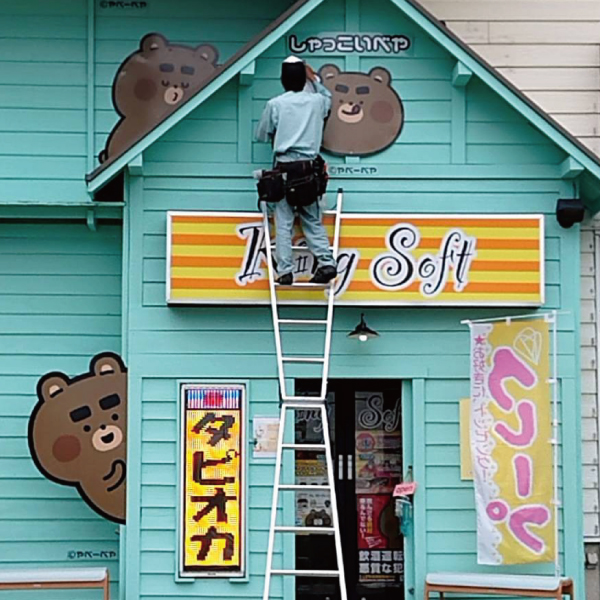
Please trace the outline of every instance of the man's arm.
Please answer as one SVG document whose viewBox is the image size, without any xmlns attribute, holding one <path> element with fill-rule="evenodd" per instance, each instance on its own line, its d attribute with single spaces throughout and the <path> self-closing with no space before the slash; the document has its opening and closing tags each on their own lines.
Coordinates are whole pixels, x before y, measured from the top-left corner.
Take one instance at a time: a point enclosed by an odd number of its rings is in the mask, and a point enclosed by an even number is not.
<svg viewBox="0 0 600 600">
<path fill-rule="evenodd" d="M 323 107 L 323 116 L 326 117 L 331 109 L 331 100 L 332 96 L 329 90 L 320 82 L 319 78 L 316 73 L 310 65 L 306 64 L 306 71 L 307 77 L 312 83 L 315 89 L 315 92 L 319 94 L 321 98 Z"/>
<path fill-rule="evenodd" d="M 273 104 L 269 101 L 264 109 L 256 130 L 255 137 L 256 141 L 261 142 L 271 142 L 275 134 L 276 126 L 276 116 Z"/>
</svg>

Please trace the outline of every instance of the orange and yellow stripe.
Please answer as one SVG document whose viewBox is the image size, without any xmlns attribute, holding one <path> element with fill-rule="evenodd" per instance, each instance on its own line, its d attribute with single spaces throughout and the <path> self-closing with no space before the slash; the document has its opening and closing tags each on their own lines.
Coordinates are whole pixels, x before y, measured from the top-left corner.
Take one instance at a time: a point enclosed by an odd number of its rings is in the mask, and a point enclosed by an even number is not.
<svg viewBox="0 0 600 600">
<path fill-rule="evenodd" d="M 543 303 L 543 219 L 539 217 L 513 217 L 491 218 L 482 216 L 434 217 L 350 215 L 342 218 L 340 249 L 355 249 L 361 254 L 352 281 L 346 290 L 338 299 L 338 303 L 365 304 L 373 302 L 392 305 L 412 304 L 483 305 L 539 305 Z M 261 224 L 261 215 L 240 214 L 220 215 L 196 213 L 192 215 L 170 215 L 170 280 L 169 301 L 176 302 L 216 303 L 220 302 L 255 303 L 269 301 L 268 282 L 266 278 L 242 285 L 237 283 L 236 276 L 242 269 L 247 240 L 238 235 L 237 229 L 241 224 Z M 402 223 L 410 224 L 419 229 L 421 241 L 411 253 L 416 260 L 426 253 L 436 255 L 449 229 L 460 229 L 468 236 L 477 238 L 477 254 L 469 268 L 468 285 L 460 292 L 455 291 L 451 277 L 440 294 L 432 299 L 425 298 L 419 290 L 420 280 L 403 289 L 395 291 L 381 290 L 371 279 L 370 266 L 374 258 L 388 252 L 386 237 L 391 228 Z M 304 303 L 324 302 L 324 291 L 285 290 L 280 293 L 282 300 Z M 333 220 L 326 217 L 326 228 L 333 236 Z"/>
</svg>

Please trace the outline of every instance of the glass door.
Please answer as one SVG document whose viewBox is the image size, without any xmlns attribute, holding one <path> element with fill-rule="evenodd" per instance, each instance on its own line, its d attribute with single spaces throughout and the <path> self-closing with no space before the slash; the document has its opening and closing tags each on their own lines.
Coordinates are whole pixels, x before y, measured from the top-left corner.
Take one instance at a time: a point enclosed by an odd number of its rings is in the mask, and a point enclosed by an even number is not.
<svg viewBox="0 0 600 600">
<path fill-rule="evenodd" d="M 398 520 L 394 512 L 393 487 L 402 480 L 402 438 L 400 381 L 339 381 L 333 380 L 329 386 L 328 407 L 346 577 L 349 600 L 384 600 L 392 597 L 399 600 L 403 599 L 404 567 L 403 544 Z M 297 536 L 296 551 L 297 569 L 335 569 L 336 563 L 333 536 Z M 328 492 L 297 492 L 296 503 L 297 525 L 331 526 L 331 513 Z M 324 453 L 296 452 L 296 483 L 326 483 Z M 333 599 L 340 597 L 336 580 L 297 578 L 296 588 L 297 600 Z M 296 443 L 322 443 L 319 418 L 308 413 L 296 415 Z M 319 382 L 298 381 L 296 393 L 311 395 Z"/>
</svg>

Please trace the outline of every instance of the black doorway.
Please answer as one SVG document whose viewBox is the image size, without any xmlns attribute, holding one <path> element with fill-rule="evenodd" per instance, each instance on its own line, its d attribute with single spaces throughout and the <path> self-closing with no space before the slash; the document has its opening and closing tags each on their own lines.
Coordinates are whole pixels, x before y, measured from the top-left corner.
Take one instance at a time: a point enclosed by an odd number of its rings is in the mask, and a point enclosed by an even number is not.
<svg viewBox="0 0 600 600">
<path fill-rule="evenodd" d="M 397 380 L 330 380 L 327 402 L 347 588 L 348 600 L 402 600 L 404 596 L 404 565 L 403 542 L 399 529 L 399 522 L 394 512 L 393 487 L 402 480 L 401 382 Z M 336 569 L 334 536 L 298 535 L 296 539 L 296 568 L 304 570 Z M 296 525 L 331 527 L 331 511 L 328 492 L 296 492 Z M 296 451 L 296 484 L 322 484 L 326 482 L 325 453 L 312 451 Z M 296 600 L 334 600 L 340 597 L 337 579 L 313 578 L 296 578 Z M 319 414 L 310 411 L 296 411 L 295 435 L 297 443 L 323 443 Z M 310 396 L 318 392 L 321 380 L 296 380 L 296 394 Z"/>
</svg>

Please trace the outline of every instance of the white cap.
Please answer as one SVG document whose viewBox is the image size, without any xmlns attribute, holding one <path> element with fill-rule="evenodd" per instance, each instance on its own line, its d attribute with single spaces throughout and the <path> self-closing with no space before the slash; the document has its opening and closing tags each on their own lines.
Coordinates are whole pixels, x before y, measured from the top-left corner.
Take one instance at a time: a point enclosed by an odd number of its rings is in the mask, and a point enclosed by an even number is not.
<svg viewBox="0 0 600 600">
<path fill-rule="evenodd" d="M 284 60 L 284 63 L 293 63 L 304 62 L 301 58 L 297 57 L 292 55 L 293 56 L 290 56 Z"/>
</svg>

